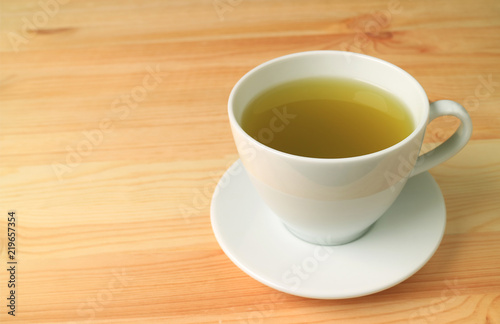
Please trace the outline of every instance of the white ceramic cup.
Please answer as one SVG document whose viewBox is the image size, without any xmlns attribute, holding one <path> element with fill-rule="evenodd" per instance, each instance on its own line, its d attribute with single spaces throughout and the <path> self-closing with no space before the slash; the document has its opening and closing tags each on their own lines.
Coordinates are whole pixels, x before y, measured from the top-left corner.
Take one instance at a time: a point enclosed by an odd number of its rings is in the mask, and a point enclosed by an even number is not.
<svg viewBox="0 0 500 324">
<path fill-rule="evenodd" d="M 337 51 L 312 51 L 288 55 L 271 60 L 255 68 L 242 77 L 233 88 L 229 98 L 228 107 L 230 124 L 240 158 L 255 188 L 264 201 L 293 234 L 308 242 L 325 245 L 345 244 L 362 236 L 384 213 L 397 198 L 409 177 L 414 176 L 439 164 L 456 154 L 468 141 L 472 132 L 472 123 L 466 110 L 458 103 L 446 99 L 430 103 L 422 87 L 411 75 L 394 65 L 376 58 L 360 54 Z M 414 131 L 405 139 L 390 147 L 374 153 L 348 158 L 315 158 L 293 155 L 273 149 L 253 139 L 240 126 L 243 111 L 251 100 L 264 91 L 282 83 L 304 78 L 325 76 L 361 80 L 385 89 L 400 99 L 408 109 L 414 119 Z M 419 155 L 426 127 L 432 119 L 445 115 L 453 115 L 460 119 L 461 125 L 451 137 L 439 146 L 426 154 Z M 286 126 L 289 121 L 285 112 L 276 114 L 267 131 L 269 136 Z"/>
</svg>

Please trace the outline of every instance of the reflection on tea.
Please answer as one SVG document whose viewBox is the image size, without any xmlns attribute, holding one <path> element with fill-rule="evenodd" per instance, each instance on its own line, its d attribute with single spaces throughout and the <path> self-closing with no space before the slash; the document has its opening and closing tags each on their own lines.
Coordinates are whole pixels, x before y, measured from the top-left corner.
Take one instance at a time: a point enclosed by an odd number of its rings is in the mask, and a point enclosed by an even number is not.
<svg viewBox="0 0 500 324">
<path fill-rule="evenodd" d="M 280 151 L 300 156 L 320 158 L 344 158 L 368 154 L 388 148 L 406 138 L 414 129 L 412 117 L 402 102 L 397 98 L 383 89 L 364 82 L 348 79 L 321 78 L 317 77 L 288 82 L 266 90 L 251 101 L 245 109 L 240 123 L 244 131 L 261 143 Z"/>
</svg>

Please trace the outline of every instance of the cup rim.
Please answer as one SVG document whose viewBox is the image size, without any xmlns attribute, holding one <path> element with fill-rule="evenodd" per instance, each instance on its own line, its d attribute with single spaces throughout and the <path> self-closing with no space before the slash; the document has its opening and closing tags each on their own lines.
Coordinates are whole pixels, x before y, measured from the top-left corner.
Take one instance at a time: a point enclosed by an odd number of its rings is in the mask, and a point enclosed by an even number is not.
<svg viewBox="0 0 500 324">
<path fill-rule="evenodd" d="M 306 51 L 289 54 L 272 59 L 260 64 L 249 71 L 239 79 L 237 83 L 233 86 L 228 99 L 228 112 L 230 124 L 235 127 L 251 142 L 261 148 L 282 156 L 287 158 L 296 159 L 309 162 L 327 163 L 371 159 L 395 150 L 414 140 L 417 135 L 427 124 L 429 116 L 429 101 L 426 92 L 417 80 L 410 74 L 401 68 L 387 61 L 371 56 L 354 52 L 331 50 L 317 50 L 315 51 Z M 255 139 L 246 132 L 237 121 L 234 113 L 233 104 L 236 93 L 244 82 L 250 77 L 258 71 L 268 66 L 280 61 L 291 59 L 297 56 L 312 55 L 326 55 L 344 55 L 355 56 L 365 60 L 369 60 L 380 63 L 388 67 L 396 70 L 404 75 L 414 83 L 418 92 L 425 98 L 426 108 L 422 117 L 412 132 L 407 137 L 393 145 L 381 150 L 374 152 L 357 156 L 338 158 L 327 158 L 309 157 L 288 153 L 275 149 L 264 144 Z"/>
</svg>

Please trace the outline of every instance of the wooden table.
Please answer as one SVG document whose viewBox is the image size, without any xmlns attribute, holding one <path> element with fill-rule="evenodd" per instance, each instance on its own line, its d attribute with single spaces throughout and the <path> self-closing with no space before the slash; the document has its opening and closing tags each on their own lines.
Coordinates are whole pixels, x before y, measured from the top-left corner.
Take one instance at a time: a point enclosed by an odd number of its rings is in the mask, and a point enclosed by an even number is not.
<svg viewBox="0 0 500 324">
<path fill-rule="evenodd" d="M 37 1 L 3 0 L 1 4 L 0 149 L 0 230 L 1 234 L 0 317 L 2 323 L 487 323 L 500 323 L 500 4 L 497 0 L 423 1 L 395 0 L 368 1 L 161 0 L 93 1 L 45 0 Z M 385 59 L 407 70 L 424 86 L 431 100 L 450 99 L 461 102 L 470 112 L 474 125 L 473 137 L 467 147 L 452 159 L 430 171 L 442 189 L 447 208 L 446 236 L 435 255 L 417 274 L 397 286 L 373 295 L 348 300 L 313 300 L 280 293 L 250 278 L 232 263 L 217 244 L 210 224 L 209 203 L 217 180 L 237 156 L 230 131 L 226 110 L 227 97 L 234 83 L 251 68 L 270 59 L 294 52 L 331 49 L 359 52 Z M 8 315 L 10 270 L 8 240 L 8 211 L 15 211 L 15 316 Z M 426 150 L 450 135 L 458 123 L 452 118 L 443 118 L 430 124 L 424 146 Z"/>
</svg>

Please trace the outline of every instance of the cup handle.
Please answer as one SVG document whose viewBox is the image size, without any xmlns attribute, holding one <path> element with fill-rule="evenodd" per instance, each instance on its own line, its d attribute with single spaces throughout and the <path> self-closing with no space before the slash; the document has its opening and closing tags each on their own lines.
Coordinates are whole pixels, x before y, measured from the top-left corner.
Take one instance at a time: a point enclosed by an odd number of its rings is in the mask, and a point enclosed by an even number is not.
<svg viewBox="0 0 500 324">
<path fill-rule="evenodd" d="M 441 116 L 449 115 L 454 116 L 460 119 L 461 123 L 459 127 L 453 135 L 437 147 L 430 151 L 418 157 L 411 176 L 414 176 L 442 163 L 452 157 L 462 149 L 470 139 L 472 132 L 472 122 L 468 113 L 464 107 L 458 103 L 450 100 L 440 100 L 430 104 L 429 123 L 434 119 Z"/>
</svg>

